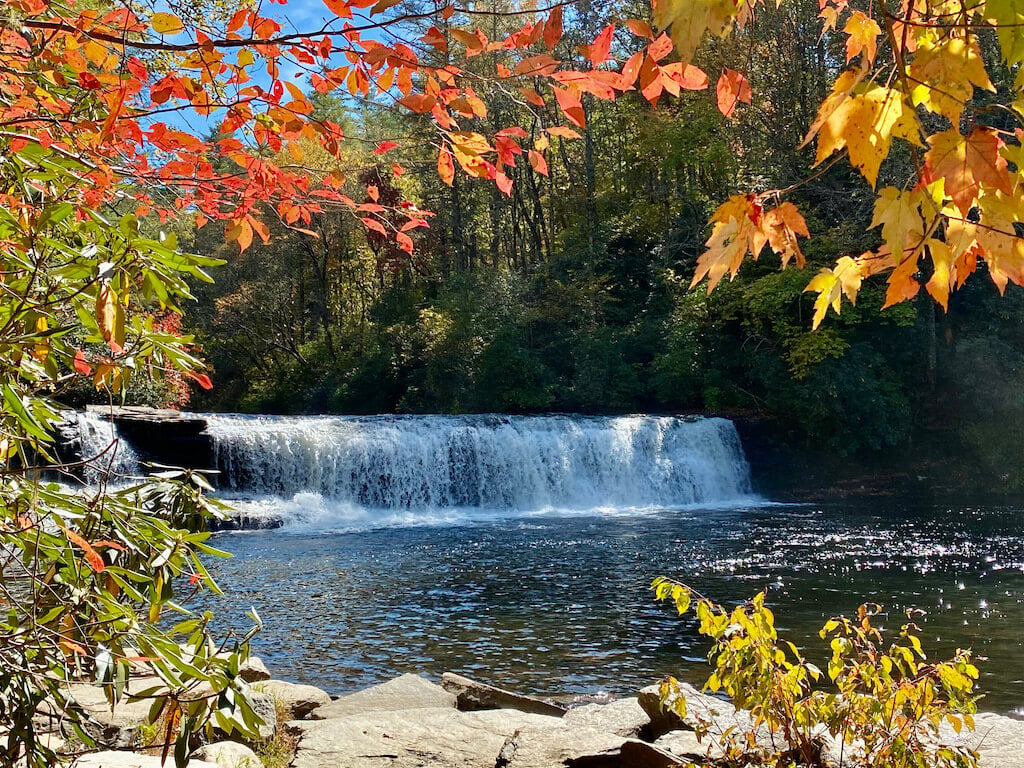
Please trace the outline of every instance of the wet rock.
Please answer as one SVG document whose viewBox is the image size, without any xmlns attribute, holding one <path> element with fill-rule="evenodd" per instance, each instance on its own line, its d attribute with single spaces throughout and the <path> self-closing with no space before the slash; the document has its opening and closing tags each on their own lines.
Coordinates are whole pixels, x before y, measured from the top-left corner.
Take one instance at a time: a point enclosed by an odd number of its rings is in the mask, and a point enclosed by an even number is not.
<svg viewBox="0 0 1024 768">
<path fill-rule="evenodd" d="M 406 673 L 388 682 L 343 696 L 336 700 L 320 706 L 309 715 L 311 720 L 334 718 L 352 714 L 425 708 L 456 708 L 456 697 L 439 686 L 418 675 Z"/>
<path fill-rule="evenodd" d="M 496 709 L 516 709 L 524 712 L 561 717 L 567 712 L 565 708 L 535 697 L 522 695 L 449 672 L 442 674 L 441 686 L 456 697 L 457 708 L 463 711 L 472 711 Z"/>
</svg>

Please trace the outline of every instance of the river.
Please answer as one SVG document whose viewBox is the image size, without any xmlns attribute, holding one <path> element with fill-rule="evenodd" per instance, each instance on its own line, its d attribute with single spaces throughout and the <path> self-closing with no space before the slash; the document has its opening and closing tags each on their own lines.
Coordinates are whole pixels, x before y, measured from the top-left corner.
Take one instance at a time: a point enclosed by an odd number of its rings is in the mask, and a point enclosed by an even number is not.
<svg viewBox="0 0 1024 768">
<path fill-rule="evenodd" d="M 413 671 L 435 676 L 449 670 L 527 693 L 556 697 L 624 695 L 671 673 L 699 683 L 707 675 L 706 644 L 692 621 L 653 601 L 649 581 L 660 573 L 681 579 L 720 602 L 733 603 L 766 589 L 782 635 L 822 662 L 826 654 L 816 633 L 825 619 L 869 601 L 883 605 L 882 627 L 897 632 L 909 608 L 921 609 L 922 641 L 934 657 L 968 646 L 989 659 L 981 664 L 982 710 L 1024 712 L 1024 515 L 1020 506 L 865 498 L 817 504 L 779 505 L 756 497 L 735 431 L 727 420 L 659 417 L 339 417 L 267 418 L 211 416 L 224 491 L 248 515 L 284 523 L 278 529 L 218 534 L 215 544 L 235 555 L 211 568 L 227 595 L 215 604 L 223 620 L 242 628 L 247 607 L 255 607 L 265 625 L 253 646 L 278 676 L 342 693 Z"/>
</svg>

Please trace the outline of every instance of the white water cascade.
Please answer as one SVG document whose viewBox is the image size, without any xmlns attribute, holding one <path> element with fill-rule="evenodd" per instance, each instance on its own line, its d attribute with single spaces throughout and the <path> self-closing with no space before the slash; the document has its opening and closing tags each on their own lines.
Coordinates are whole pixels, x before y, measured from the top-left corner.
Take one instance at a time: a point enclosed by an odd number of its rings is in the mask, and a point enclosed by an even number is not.
<svg viewBox="0 0 1024 768">
<path fill-rule="evenodd" d="M 290 515 L 279 502 L 290 499 L 290 506 L 356 510 L 384 510 L 408 522 L 424 513 L 468 509 L 513 512 L 553 510 L 610 510 L 721 504 L 751 496 L 749 471 L 734 424 L 725 419 L 645 416 L 604 417 L 475 415 L 467 416 L 284 417 L 208 415 L 208 431 L 213 437 L 222 494 L 254 500 L 274 498 L 276 513 Z"/>
<path fill-rule="evenodd" d="M 84 472 L 87 481 L 94 484 L 102 479 L 117 484 L 131 477 L 138 477 L 141 473 L 138 457 L 129 442 L 120 436 L 116 427 L 111 421 L 100 414 L 90 411 L 68 412 L 68 419 L 77 424 L 77 432 L 80 443 L 79 452 L 82 460 L 87 461 Z"/>
</svg>

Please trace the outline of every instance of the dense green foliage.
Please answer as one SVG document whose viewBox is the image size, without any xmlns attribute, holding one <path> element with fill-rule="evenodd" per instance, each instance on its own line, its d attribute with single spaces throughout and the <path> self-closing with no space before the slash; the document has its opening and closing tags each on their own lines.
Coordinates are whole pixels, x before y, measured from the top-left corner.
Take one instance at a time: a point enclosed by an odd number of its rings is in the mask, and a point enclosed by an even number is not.
<svg viewBox="0 0 1024 768">
<path fill-rule="evenodd" d="M 0 137 L 0 181 L 4 190 L 30 191 L 23 197 L 5 192 L 0 217 L 5 297 L 0 306 L 0 617 L 0 766 L 48 767 L 59 763 L 51 733 L 68 740 L 70 752 L 94 749 L 102 740 L 102 730 L 76 700 L 74 685 L 99 685 L 111 705 L 129 696 L 152 699 L 152 720 L 166 723 L 159 740 L 181 765 L 187 759 L 194 734 L 203 729 L 250 732 L 258 721 L 237 671 L 248 650 L 248 638 L 215 634 L 208 614 L 190 612 L 186 603 L 199 592 L 215 588 L 201 557 L 222 554 L 207 544 L 206 520 L 222 513 L 220 505 L 203 497 L 210 484 L 197 474 L 169 471 L 147 480 L 113 476 L 115 443 L 73 465 L 57 463 L 53 444 L 56 425 L 64 418 L 56 402 L 73 390 L 101 389 L 108 400 L 139 379 L 156 391 L 171 376 L 205 379 L 187 341 L 166 327 L 165 318 L 191 297 L 184 277 L 203 279 L 212 260 L 178 253 L 173 236 L 146 237 L 134 215 L 106 216 L 78 196 L 87 164 L 60 151 Z M 73 473 L 92 469 L 98 482 L 90 488 L 73 488 Z"/>
</svg>

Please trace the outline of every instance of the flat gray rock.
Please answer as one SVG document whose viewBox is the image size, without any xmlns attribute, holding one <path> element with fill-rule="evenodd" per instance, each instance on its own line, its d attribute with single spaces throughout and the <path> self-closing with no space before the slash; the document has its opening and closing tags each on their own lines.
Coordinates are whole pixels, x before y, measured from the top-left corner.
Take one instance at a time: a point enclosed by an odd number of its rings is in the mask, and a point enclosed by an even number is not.
<svg viewBox="0 0 1024 768">
<path fill-rule="evenodd" d="M 196 759 L 216 764 L 220 768 L 261 768 L 262 764 L 255 752 L 245 745 L 231 741 L 224 741 L 199 747 L 193 754 L 194 761 L 190 761 L 190 765 L 194 765 Z"/>
<path fill-rule="evenodd" d="M 462 711 L 473 711 L 495 709 L 515 709 L 525 712 L 561 717 L 567 710 L 563 707 L 535 697 L 523 695 L 464 677 L 447 671 L 441 676 L 441 687 L 456 697 L 457 707 Z"/>
<path fill-rule="evenodd" d="M 253 684 L 253 689 L 259 692 L 269 694 L 282 705 L 290 714 L 291 719 L 303 719 L 319 707 L 331 704 L 331 698 L 326 692 L 314 686 L 298 684 L 280 680 L 271 679 L 257 682 Z"/>
<path fill-rule="evenodd" d="M 644 728 L 650 724 L 650 718 L 640 705 L 637 699 L 631 697 L 604 704 L 589 704 L 571 709 L 564 715 L 563 720 L 569 727 L 584 727 L 613 733 L 625 737 L 637 737 Z"/>
<path fill-rule="evenodd" d="M 298 731 L 300 738 L 293 768 L 376 768 L 383 765 L 392 768 L 421 768 L 428 766 L 451 768 L 493 768 L 496 758 L 506 739 L 516 731 L 533 726 L 539 729 L 560 723 L 560 719 L 509 710 L 493 710 L 463 713 L 450 706 L 358 713 L 322 720 L 293 721 L 287 726 Z"/>
<path fill-rule="evenodd" d="M 403 710 L 423 708 L 456 708 L 456 697 L 439 686 L 420 676 L 408 673 L 385 683 L 343 696 L 336 700 L 325 704 L 312 711 L 308 718 L 315 720 L 325 719 L 373 712 Z"/>
</svg>

